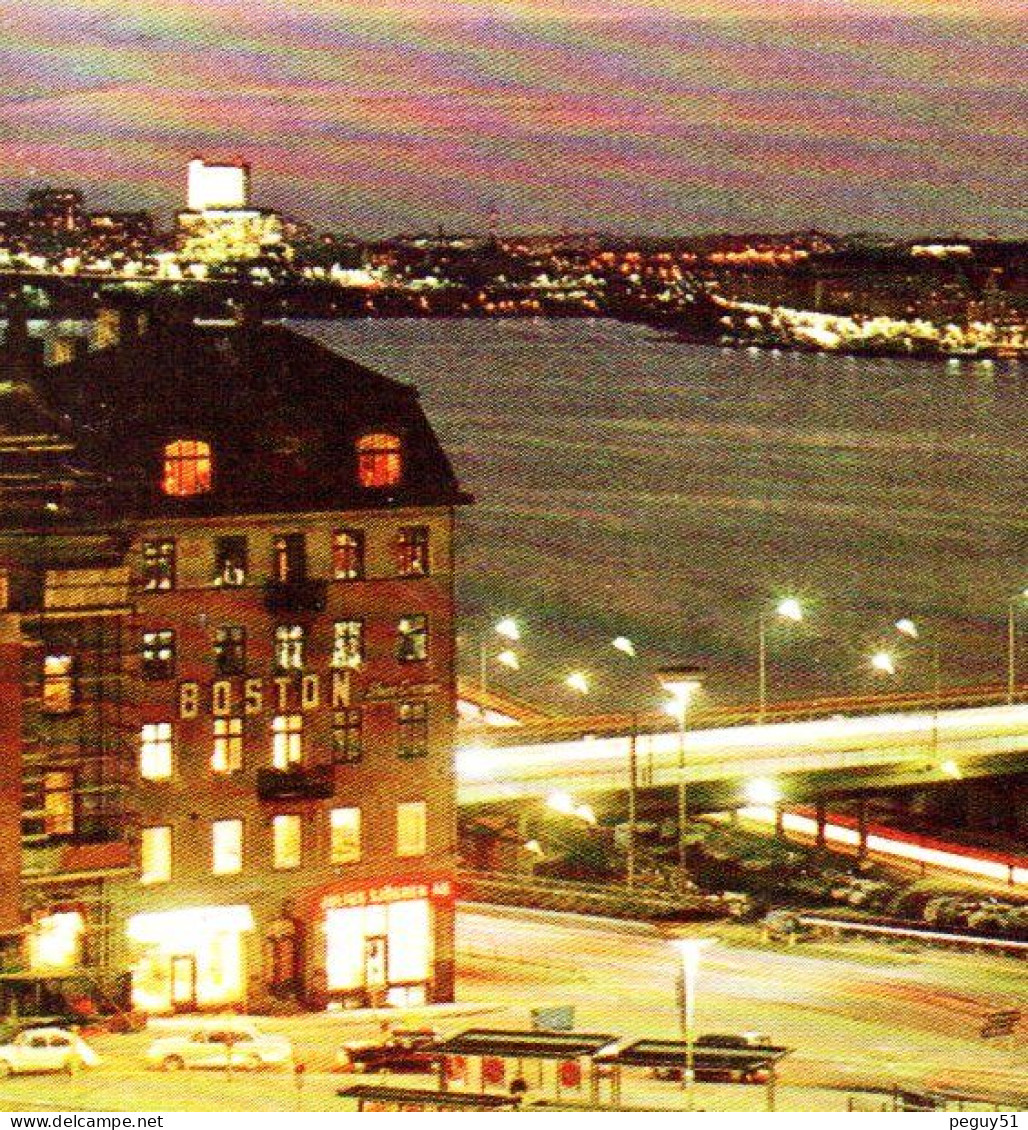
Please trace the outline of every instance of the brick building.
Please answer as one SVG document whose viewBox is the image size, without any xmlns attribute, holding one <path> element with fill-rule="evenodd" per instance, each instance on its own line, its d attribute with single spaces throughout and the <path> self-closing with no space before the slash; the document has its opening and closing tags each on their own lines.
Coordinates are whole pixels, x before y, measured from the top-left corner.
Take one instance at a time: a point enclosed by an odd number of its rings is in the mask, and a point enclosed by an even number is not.
<svg viewBox="0 0 1028 1130">
<path fill-rule="evenodd" d="M 309 1003 L 412 1003 L 453 997 L 454 729 L 455 704 L 452 534 L 456 507 L 467 501 L 411 387 L 388 379 L 283 328 L 249 321 L 205 326 L 173 314 L 147 321 L 126 310 L 103 350 L 39 371 L 16 311 L 4 353 L 8 384 L 0 385 L 0 927 L 5 966 L 43 976 L 80 971 L 106 981 L 130 975 L 132 1001 L 149 1012 L 261 1004 L 276 996 Z"/>
</svg>

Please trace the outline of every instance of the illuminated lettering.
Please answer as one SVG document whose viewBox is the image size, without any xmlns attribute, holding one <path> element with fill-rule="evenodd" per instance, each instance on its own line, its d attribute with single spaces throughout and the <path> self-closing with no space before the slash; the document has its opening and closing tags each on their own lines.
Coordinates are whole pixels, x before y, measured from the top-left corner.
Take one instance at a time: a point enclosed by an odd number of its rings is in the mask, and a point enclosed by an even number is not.
<svg viewBox="0 0 1028 1130">
<path fill-rule="evenodd" d="M 212 714 L 217 717 L 223 717 L 231 714 L 232 702 L 232 689 L 231 682 L 227 680 L 222 680 L 213 683 L 211 688 Z"/>
<path fill-rule="evenodd" d="M 256 715 L 261 713 L 263 709 L 263 687 L 262 680 L 258 678 L 246 679 L 244 686 L 244 714 L 249 715 Z"/>
<path fill-rule="evenodd" d="M 332 705 L 333 709 L 347 708 L 350 704 L 350 680 L 348 671 L 334 671 L 332 677 Z"/>
<path fill-rule="evenodd" d="M 278 711 L 284 711 L 288 709 L 289 689 L 291 682 L 291 678 L 287 676 L 279 676 L 274 679 L 278 692 Z"/>
<path fill-rule="evenodd" d="M 301 683 L 301 710 L 307 710 L 317 708 L 320 703 L 320 681 L 317 674 L 308 674 L 303 676 Z"/>
<path fill-rule="evenodd" d="M 199 685 L 194 682 L 182 682 L 179 689 L 179 715 L 181 719 L 188 720 L 197 718 L 199 711 Z"/>
</svg>

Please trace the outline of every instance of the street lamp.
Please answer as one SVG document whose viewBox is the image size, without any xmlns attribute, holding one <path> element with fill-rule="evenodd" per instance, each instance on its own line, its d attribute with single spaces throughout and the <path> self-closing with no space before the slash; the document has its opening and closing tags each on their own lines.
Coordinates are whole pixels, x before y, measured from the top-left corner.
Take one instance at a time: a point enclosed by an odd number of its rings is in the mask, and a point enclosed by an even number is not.
<svg viewBox="0 0 1028 1130">
<path fill-rule="evenodd" d="M 564 682 L 569 689 L 573 690 L 582 695 L 587 695 L 590 690 L 589 678 L 584 672 L 576 671 L 567 675 Z"/>
<path fill-rule="evenodd" d="M 661 669 L 657 675 L 662 688 L 672 696 L 666 711 L 676 719 L 679 731 L 677 804 L 678 812 L 678 859 L 680 872 L 684 879 L 686 864 L 687 785 L 685 771 L 685 735 L 686 717 L 691 700 L 702 685 L 705 672 L 695 665 Z"/>
<path fill-rule="evenodd" d="M 1016 613 L 1018 604 L 1028 597 L 1028 587 L 1008 600 L 1007 629 L 1007 704 L 1013 704 L 1016 678 Z"/>
<path fill-rule="evenodd" d="M 695 1030 L 695 1007 L 696 985 L 701 951 L 716 940 L 708 938 L 674 938 L 671 943 L 678 952 L 681 960 L 682 991 L 681 1004 L 682 1010 L 681 1021 L 685 1045 L 685 1067 L 683 1079 L 686 1093 L 686 1109 L 691 1112 L 694 1108 L 695 1068 L 694 1064 Z"/>
<path fill-rule="evenodd" d="M 633 642 L 628 638 L 624 636 L 617 636 L 611 642 L 612 647 L 633 659 L 637 657 L 637 651 Z"/>
<path fill-rule="evenodd" d="M 767 705 L 767 643 L 768 617 L 765 610 L 761 609 L 758 619 L 758 721 L 763 722 L 765 718 Z M 788 622 L 799 623 L 803 621 L 804 615 L 802 607 L 798 600 L 790 597 L 780 600 L 775 607 L 774 614 L 777 618 Z"/>
<path fill-rule="evenodd" d="M 885 650 L 879 650 L 872 655 L 869 661 L 872 668 L 877 672 L 889 675 L 896 675 L 895 661 L 891 653 Z"/>
<path fill-rule="evenodd" d="M 483 696 L 488 692 L 488 670 L 490 641 L 493 634 L 513 643 L 520 641 L 521 637 L 520 629 L 514 617 L 506 616 L 493 625 L 492 630 L 480 640 L 479 657 L 480 690 Z M 497 661 L 513 670 L 519 670 L 519 663 L 515 652 L 506 649 L 496 656 Z"/>
</svg>

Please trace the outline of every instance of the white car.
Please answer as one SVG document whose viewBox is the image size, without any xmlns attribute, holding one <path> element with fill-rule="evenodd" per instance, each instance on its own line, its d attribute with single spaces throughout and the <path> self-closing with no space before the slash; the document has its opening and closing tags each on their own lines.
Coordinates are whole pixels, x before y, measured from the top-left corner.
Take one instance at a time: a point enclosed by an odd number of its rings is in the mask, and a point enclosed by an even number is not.
<svg viewBox="0 0 1028 1130">
<path fill-rule="evenodd" d="M 70 1074 L 82 1067 L 93 1067 L 100 1063 L 100 1056 L 75 1033 L 59 1028 L 48 1027 L 24 1030 L 0 1047 L 0 1077 L 18 1073 L 64 1071 Z"/>
<path fill-rule="evenodd" d="M 148 1066 L 174 1071 L 189 1067 L 235 1067 L 254 1070 L 266 1067 L 288 1067 L 292 1063 L 293 1049 L 289 1040 L 283 1037 L 259 1033 L 253 1025 L 234 1021 L 190 1029 L 180 1034 L 164 1036 L 155 1040 L 146 1053 Z"/>
</svg>

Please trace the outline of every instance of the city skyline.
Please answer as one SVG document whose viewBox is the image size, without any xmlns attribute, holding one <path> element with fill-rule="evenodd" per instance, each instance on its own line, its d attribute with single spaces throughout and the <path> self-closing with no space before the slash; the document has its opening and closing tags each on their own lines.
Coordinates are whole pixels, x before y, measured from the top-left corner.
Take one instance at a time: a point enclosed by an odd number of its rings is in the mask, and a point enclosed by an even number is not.
<svg viewBox="0 0 1028 1130">
<path fill-rule="evenodd" d="M 0 100 L 0 203 L 15 204 L 28 183 L 74 183 L 103 207 L 147 207 L 166 214 L 182 205 L 185 161 L 197 151 L 213 159 L 243 156 L 254 165 L 254 201 L 316 223 L 368 235 L 421 227 L 484 228 L 493 208 L 508 231 L 566 227 L 641 233 L 800 229 L 1023 235 L 1016 174 L 1025 146 L 1017 66 L 1024 22 L 1000 4 L 852 3 L 778 4 L 771 13 L 749 0 L 727 5 L 648 3 L 506 4 L 384 4 L 371 19 L 349 4 L 309 3 L 299 15 L 282 2 L 141 4 L 128 16 L 107 0 L 74 0 L 56 13 L 38 0 L 15 0 L 6 13 L 5 91 Z"/>
</svg>

